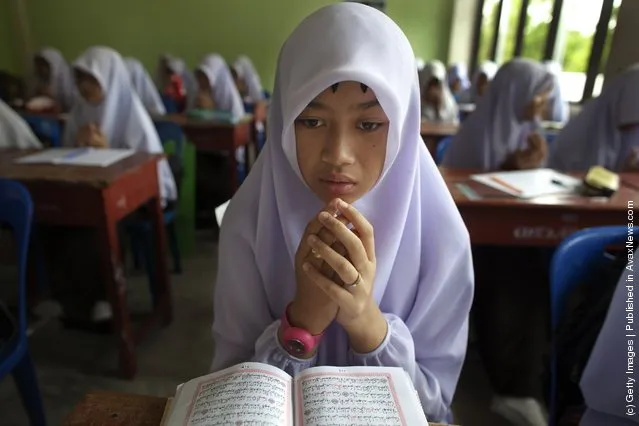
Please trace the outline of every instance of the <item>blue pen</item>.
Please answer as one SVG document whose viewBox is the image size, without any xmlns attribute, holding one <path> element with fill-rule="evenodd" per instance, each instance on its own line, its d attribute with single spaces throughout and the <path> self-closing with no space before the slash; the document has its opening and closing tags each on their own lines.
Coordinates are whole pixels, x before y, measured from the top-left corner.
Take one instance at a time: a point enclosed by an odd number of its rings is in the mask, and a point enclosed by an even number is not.
<svg viewBox="0 0 639 426">
<path fill-rule="evenodd" d="M 92 148 L 87 147 L 85 148 L 81 148 L 73 150 L 66 154 L 62 157 L 58 158 L 53 161 L 55 163 L 62 163 L 67 161 L 78 157 L 90 151 Z"/>
</svg>

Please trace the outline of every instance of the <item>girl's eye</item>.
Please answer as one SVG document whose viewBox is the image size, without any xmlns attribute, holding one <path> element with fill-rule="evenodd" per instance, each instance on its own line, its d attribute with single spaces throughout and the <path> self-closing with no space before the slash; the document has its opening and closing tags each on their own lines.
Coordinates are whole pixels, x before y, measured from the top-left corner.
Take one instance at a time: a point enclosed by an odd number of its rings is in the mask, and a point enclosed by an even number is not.
<svg viewBox="0 0 639 426">
<path fill-rule="evenodd" d="M 311 118 L 302 118 L 296 120 L 297 122 L 298 123 L 310 129 L 315 128 L 321 127 L 323 124 L 322 120 Z"/>
<path fill-rule="evenodd" d="M 372 132 L 376 130 L 380 127 L 381 127 L 382 123 L 372 122 L 368 122 L 364 121 L 366 122 L 361 122 L 358 127 L 362 130 L 366 132 Z"/>
</svg>

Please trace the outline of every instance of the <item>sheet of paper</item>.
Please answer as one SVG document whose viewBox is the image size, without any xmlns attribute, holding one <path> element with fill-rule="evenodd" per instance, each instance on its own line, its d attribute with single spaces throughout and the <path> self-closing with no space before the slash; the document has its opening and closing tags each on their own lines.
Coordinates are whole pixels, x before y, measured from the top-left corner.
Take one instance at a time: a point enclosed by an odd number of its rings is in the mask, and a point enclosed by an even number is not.
<svg viewBox="0 0 639 426">
<path fill-rule="evenodd" d="M 106 167 L 119 161 L 122 159 L 132 155 L 135 151 L 131 150 L 101 149 L 83 148 L 53 148 L 19 158 L 15 162 L 21 164 L 54 164 L 84 166 Z"/>
<path fill-rule="evenodd" d="M 331 425 L 335 426 L 366 425 L 385 425 L 389 426 L 426 425 L 427 421 L 413 387 L 402 368 L 365 367 L 350 367 L 346 368 L 330 367 L 319 367 L 306 370 L 295 379 L 296 425 L 313 426 Z"/>
<path fill-rule="evenodd" d="M 245 363 L 188 382 L 180 389 L 167 426 L 216 426 L 241 424 L 246 425 L 279 426 L 284 425 L 293 426 L 292 378 L 279 369 L 259 363 Z"/>
<path fill-rule="evenodd" d="M 581 183 L 579 179 L 560 173 L 550 169 L 538 169 L 532 170 L 490 173 L 471 175 L 471 179 L 514 196 L 524 199 L 547 195 L 564 194 L 571 194 L 576 192 Z"/>
</svg>

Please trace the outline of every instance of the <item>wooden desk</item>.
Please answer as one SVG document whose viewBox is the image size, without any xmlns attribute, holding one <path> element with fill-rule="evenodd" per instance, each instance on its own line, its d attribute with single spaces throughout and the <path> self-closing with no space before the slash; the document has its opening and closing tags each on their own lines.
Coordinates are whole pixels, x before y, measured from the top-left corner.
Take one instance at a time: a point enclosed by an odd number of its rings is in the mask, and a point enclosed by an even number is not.
<svg viewBox="0 0 639 426">
<path fill-rule="evenodd" d="M 439 142 L 447 137 L 456 135 L 459 129 L 459 125 L 451 123 L 440 123 L 423 120 L 421 123 L 421 135 L 428 148 L 431 155 L 435 155 Z"/>
<path fill-rule="evenodd" d="M 569 195 L 540 197 L 529 200 L 521 200 L 476 182 L 469 181 L 471 171 L 453 170 L 441 168 L 441 172 L 469 231 L 472 244 L 512 246 L 555 246 L 571 233 L 584 228 L 609 225 L 628 225 L 628 210 L 639 204 L 639 191 L 635 188 L 625 185 L 610 199 L 591 198 Z M 483 198 L 477 200 L 469 200 L 457 187 L 457 183 L 464 183 Z M 621 174 L 623 180 L 639 187 L 639 173 Z"/>
<path fill-rule="evenodd" d="M 184 115 L 176 114 L 153 118 L 158 121 L 166 120 L 171 121 L 181 126 L 188 140 L 196 146 L 197 151 L 207 152 L 214 151 L 228 151 L 230 163 L 231 189 L 233 193 L 239 188 L 239 177 L 237 171 L 237 162 L 235 156 L 235 150 L 239 147 L 248 145 L 251 141 L 253 118 L 249 115 L 236 124 L 232 124 L 210 120 L 194 120 L 190 119 Z M 245 149 L 245 162 L 247 169 L 249 166 L 249 148 Z"/>
<path fill-rule="evenodd" d="M 37 164 L 23 165 L 14 163 L 14 159 L 31 152 L 18 150 L 0 150 L 0 177 L 19 180 L 27 187 L 33 200 L 35 222 L 41 224 L 75 227 L 90 227 L 98 229 L 101 241 L 99 245 L 103 277 L 105 278 L 107 294 L 113 310 L 113 332 L 118 343 L 120 372 L 127 378 L 134 377 L 137 370 L 135 350 L 135 343 L 141 339 L 148 328 L 159 317 L 167 324 L 172 320 L 172 306 L 166 260 L 166 241 L 158 182 L 157 163 L 162 156 L 139 152 L 108 167 L 90 167 Z M 149 207 L 155 239 L 156 278 L 157 282 L 158 299 L 151 320 L 134 336 L 126 299 L 126 286 L 117 229 L 117 222 L 144 205 Z"/>
<path fill-rule="evenodd" d="M 87 394 L 65 421 L 62 426 L 160 426 L 167 402 L 167 398 L 134 395 L 120 393 L 99 391 Z M 429 426 L 447 426 L 430 423 Z"/>
</svg>

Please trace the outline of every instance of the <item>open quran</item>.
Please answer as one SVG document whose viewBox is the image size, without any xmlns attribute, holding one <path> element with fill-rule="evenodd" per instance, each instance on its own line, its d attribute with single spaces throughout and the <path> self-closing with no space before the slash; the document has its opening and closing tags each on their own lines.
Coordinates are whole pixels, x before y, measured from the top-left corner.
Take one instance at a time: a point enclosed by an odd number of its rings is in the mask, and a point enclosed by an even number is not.
<svg viewBox="0 0 639 426">
<path fill-rule="evenodd" d="M 270 426 L 372 425 L 407 426 L 428 424 L 417 394 L 409 377 L 402 368 L 372 367 L 318 367 L 307 369 L 294 378 L 274 366 L 257 363 L 243 363 L 212 374 L 194 379 L 180 386 L 164 418 L 163 426 L 211 426 L 222 425 L 247 426 L 251 425 Z"/>
</svg>

